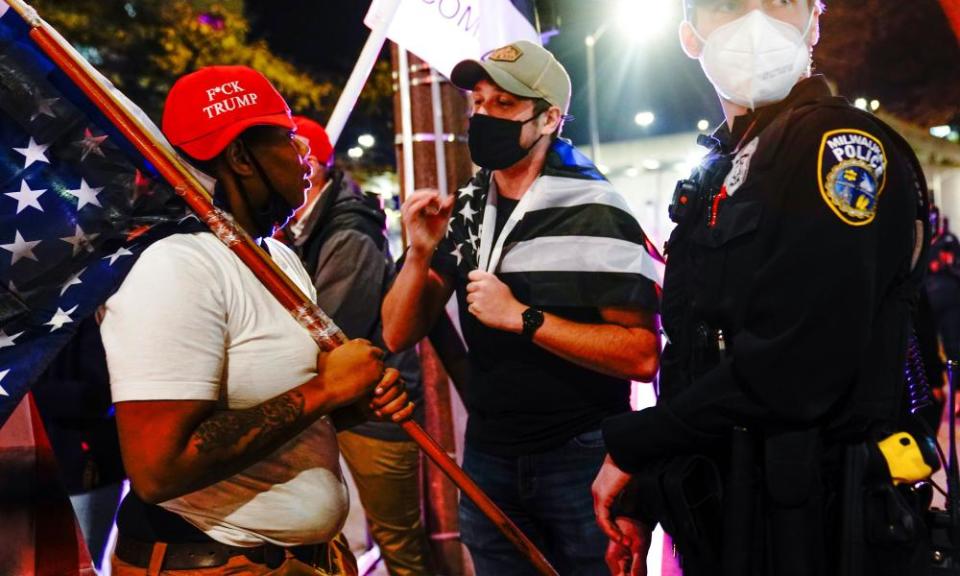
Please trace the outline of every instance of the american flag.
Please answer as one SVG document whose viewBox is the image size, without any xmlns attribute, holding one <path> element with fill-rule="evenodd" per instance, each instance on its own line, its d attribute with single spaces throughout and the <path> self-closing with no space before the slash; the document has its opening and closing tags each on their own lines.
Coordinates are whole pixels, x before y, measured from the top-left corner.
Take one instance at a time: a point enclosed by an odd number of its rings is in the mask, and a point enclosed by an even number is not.
<svg viewBox="0 0 960 576">
<path fill-rule="evenodd" d="M 93 313 L 117 288 L 141 252 L 154 240 L 178 231 L 196 231 L 200 226 L 183 204 L 135 149 L 31 40 L 27 23 L 0 0 L 0 425 L 4 422 L 59 349 L 71 338 L 80 322 Z"/>
<path fill-rule="evenodd" d="M 652 311 L 659 310 L 659 290 L 663 260 L 643 231 L 626 200 L 583 154 L 565 140 L 559 138 L 551 146 L 541 176 L 519 202 L 498 236 L 494 237 L 496 218 L 496 195 L 489 170 L 481 170 L 460 190 L 445 236 L 437 248 L 432 264 L 445 273 L 465 279 L 471 270 L 480 269 L 495 273 L 510 285 L 525 292 L 513 294 L 529 306 L 633 306 Z"/>
</svg>

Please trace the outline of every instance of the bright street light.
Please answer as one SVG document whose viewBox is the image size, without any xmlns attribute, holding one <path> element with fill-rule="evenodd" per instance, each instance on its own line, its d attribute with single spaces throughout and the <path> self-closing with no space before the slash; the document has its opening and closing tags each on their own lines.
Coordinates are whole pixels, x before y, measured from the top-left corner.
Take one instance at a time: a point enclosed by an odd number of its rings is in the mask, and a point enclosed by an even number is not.
<svg viewBox="0 0 960 576">
<path fill-rule="evenodd" d="M 634 116 L 634 122 L 639 126 L 643 127 L 647 127 L 654 123 L 655 119 L 654 113 L 649 111 L 641 111 Z"/>
<path fill-rule="evenodd" d="M 868 103 L 866 99 L 861 97 L 862 98 L 857 98 L 854 103 L 855 107 L 862 110 L 866 110 L 868 105 Z"/>
<path fill-rule="evenodd" d="M 361 134 L 357 140 L 359 145 L 365 148 L 369 148 L 375 146 L 375 138 L 370 134 Z"/>
<path fill-rule="evenodd" d="M 674 15 L 673 3 L 662 0 L 623 0 L 617 4 L 615 15 L 615 22 L 621 33 L 635 43 L 647 42 L 656 38 L 664 33 L 664 31 L 671 28 L 671 19 Z"/>
<path fill-rule="evenodd" d="M 870 108 L 872 111 L 876 111 L 880 108 L 880 104 L 879 100 L 874 99 L 870 101 Z"/>
<path fill-rule="evenodd" d="M 350 148 L 347 152 L 348 156 L 353 159 L 357 159 L 361 158 L 364 154 L 363 148 L 358 146 L 359 147 L 354 147 Z"/>
<path fill-rule="evenodd" d="M 703 131 L 704 131 L 708 130 L 710 126 L 709 121 L 705 119 L 701 119 L 698 123 L 697 126 L 698 130 Z"/>
<path fill-rule="evenodd" d="M 949 136 L 952 130 L 950 125 L 942 125 L 932 127 L 929 131 L 932 136 L 940 138 L 945 138 Z"/>
</svg>

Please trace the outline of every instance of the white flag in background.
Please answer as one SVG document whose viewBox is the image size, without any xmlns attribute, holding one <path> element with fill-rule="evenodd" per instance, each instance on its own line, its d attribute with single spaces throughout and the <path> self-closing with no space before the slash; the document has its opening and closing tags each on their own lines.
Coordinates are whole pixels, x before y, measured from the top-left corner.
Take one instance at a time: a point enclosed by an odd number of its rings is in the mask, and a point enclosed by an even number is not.
<svg viewBox="0 0 960 576">
<path fill-rule="evenodd" d="M 454 66 L 461 60 L 480 57 L 489 51 L 517 40 L 527 40 L 540 44 L 540 39 L 533 26 L 508 0 L 402 0 L 394 18 L 387 31 L 387 38 L 420 57 L 448 78 Z M 385 0 L 374 0 L 364 22 L 371 29 L 377 26 L 384 18 L 382 11 Z"/>
</svg>

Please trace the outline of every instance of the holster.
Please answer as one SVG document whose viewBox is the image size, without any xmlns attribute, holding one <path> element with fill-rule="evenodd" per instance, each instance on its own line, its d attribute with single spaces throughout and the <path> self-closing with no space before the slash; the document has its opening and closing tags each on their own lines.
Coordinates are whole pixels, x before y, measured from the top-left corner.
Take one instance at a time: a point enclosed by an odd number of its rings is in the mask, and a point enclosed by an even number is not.
<svg viewBox="0 0 960 576">
<path fill-rule="evenodd" d="M 703 456 L 695 455 L 674 458 L 667 465 L 660 478 L 662 498 L 666 514 L 661 520 L 665 530 L 671 535 L 677 548 L 682 551 L 681 562 L 685 575 L 716 574 L 716 567 L 720 565 L 720 535 L 723 489 L 721 476 L 715 462 Z"/>
</svg>

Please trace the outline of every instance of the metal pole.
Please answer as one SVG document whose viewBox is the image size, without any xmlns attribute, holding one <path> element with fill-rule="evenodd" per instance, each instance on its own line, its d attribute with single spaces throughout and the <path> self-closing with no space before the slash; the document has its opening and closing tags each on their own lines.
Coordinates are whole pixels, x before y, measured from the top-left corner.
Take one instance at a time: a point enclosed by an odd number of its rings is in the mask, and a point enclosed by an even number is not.
<svg viewBox="0 0 960 576">
<path fill-rule="evenodd" d="M 387 29 L 391 23 L 400 4 L 401 0 L 382 0 L 381 9 L 377 11 L 374 25 L 339 99 L 326 125 L 325 129 L 334 148 L 344 127 L 377 60 L 385 42 Z"/>
<path fill-rule="evenodd" d="M 598 39 L 598 35 L 588 35 L 584 41 L 586 48 L 587 61 L 588 93 L 588 119 L 590 138 L 591 156 L 594 164 L 599 164 L 599 140 L 597 110 L 596 79 L 595 60 L 595 44 Z"/>
<path fill-rule="evenodd" d="M 440 75 L 431 67 L 429 74 L 433 120 L 433 128 L 435 149 L 438 189 L 441 198 L 446 198 L 448 193 L 446 163 L 443 110 L 440 86 Z"/>
</svg>

